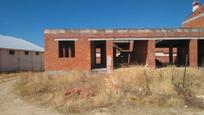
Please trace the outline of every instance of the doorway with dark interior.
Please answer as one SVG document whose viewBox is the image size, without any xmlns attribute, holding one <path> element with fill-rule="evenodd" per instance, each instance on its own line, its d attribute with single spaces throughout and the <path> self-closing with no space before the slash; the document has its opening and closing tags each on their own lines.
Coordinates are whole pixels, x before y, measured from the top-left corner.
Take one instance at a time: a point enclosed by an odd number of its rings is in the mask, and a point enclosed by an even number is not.
<svg viewBox="0 0 204 115">
<path fill-rule="evenodd" d="M 182 67 L 186 65 L 186 60 L 187 62 L 187 66 L 189 66 L 189 40 L 160 40 L 156 42 L 156 50 L 155 54 L 156 58 L 156 66 L 159 67 L 165 67 L 169 65 L 175 65 L 179 67 Z"/>
<path fill-rule="evenodd" d="M 102 69 L 107 67 L 106 64 L 106 41 L 91 41 L 91 67 L 92 71 L 94 69 Z"/>
<path fill-rule="evenodd" d="M 204 67 L 204 40 L 198 40 L 198 66 L 200 67 Z"/>
</svg>

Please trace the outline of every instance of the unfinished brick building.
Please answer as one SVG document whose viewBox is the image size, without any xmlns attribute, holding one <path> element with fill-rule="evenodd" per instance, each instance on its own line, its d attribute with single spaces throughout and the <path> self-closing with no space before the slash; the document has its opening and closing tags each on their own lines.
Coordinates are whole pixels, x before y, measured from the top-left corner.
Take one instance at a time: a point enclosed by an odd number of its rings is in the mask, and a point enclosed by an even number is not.
<svg viewBox="0 0 204 115">
<path fill-rule="evenodd" d="M 193 7 L 193 13 L 182 23 L 182 28 L 176 29 L 56 29 L 47 29 L 44 31 L 45 49 L 45 71 L 56 70 L 69 70 L 74 69 L 85 70 L 104 69 L 111 70 L 115 68 L 121 67 L 123 65 L 131 65 L 133 64 L 146 65 L 149 67 L 163 66 L 165 63 L 170 64 L 174 64 L 178 66 L 183 66 L 186 64 L 191 67 L 204 67 L 204 5 L 200 6 L 198 2 L 194 0 Z"/>
</svg>

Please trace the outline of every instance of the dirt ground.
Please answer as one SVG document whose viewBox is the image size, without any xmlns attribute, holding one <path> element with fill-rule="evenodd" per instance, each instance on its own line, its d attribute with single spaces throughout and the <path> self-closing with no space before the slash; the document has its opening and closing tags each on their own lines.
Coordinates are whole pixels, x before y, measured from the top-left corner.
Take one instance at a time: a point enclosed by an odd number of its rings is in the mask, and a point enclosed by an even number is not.
<svg viewBox="0 0 204 115">
<path fill-rule="evenodd" d="M 93 111 L 89 113 L 89 115 L 204 115 L 204 110 L 193 109 L 185 108 L 170 108 L 154 107 L 146 107 L 136 106 L 118 105 L 109 108 L 105 108 Z M 88 112 L 87 114 L 88 115 Z"/>
<path fill-rule="evenodd" d="M 30 103 L 23 100 L 19 97 L 12 93 L 12 86 L 18 79 L 19 78 L 14 78 L 12 79 L 0 84 L 0 115 L 62 115 L 62 114 L 57 112 L 57 111 L 50 109 L 44 108 L 36 104 Z M 150 107 L 131 105 L 122 104 L 118 104 L 107 108 L 103 108 L 86 112 L 74 115 L 204 115 L 204 110 L 203 110 L 188 108 L 182 107 L 184 108 L 174 108 Z"/>
<path fill-rule="evenodd" d="M 15 78 L 13 79 L 0 84 L 0 115 L 60 115 L 59 113 L 53 110 L 43 108 L 30 103 L 26 102 L 19 97 L 12 93 L 12 86 L 17 79 L 18 78 Z"/>
</svg>

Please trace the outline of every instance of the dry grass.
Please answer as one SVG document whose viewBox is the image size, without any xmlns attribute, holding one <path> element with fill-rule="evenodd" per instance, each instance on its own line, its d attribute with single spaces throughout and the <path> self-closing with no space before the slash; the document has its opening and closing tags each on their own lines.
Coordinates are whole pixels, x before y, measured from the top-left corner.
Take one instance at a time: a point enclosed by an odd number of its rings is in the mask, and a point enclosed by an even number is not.
<svg viewBox="0 0 204 115">
<path fill-rule="evenodd" d="M 0 76 L 0 83 L 3 83 L 17 77 L 24 76 L 28 75 L 28 72 L 23 72 L 21 73 L 1 73 Z M 31 74 L 33 74 L 32 72 Z"/>
<path fill-rule="evenodd" d="M 110 105 L 115 102 L 113 101 L 117 101 L 117 100 L 116 96 L 112 95 L 111 93 L 107 93 L 106 90 L 103 79 L 104 75 L 96 74 L 98 75 L 87 73 L 89 72 L 74 71 L 70 71 L 72 72 L 65 73 L 62 75 L 58 75 L 60 76 L 45 74 L 47 73 L 41 74 L 37 74 L 25 76 L 15 85 L 15 90 L 18 94 L 27 99 L 31 99 L 34 101 L 38 100 L 39 101 L 43 104 L 48 106 L 53 107 L 63 112 L 79 112 L 94 108 L 102 107 Z M 79 95 L 75 95 L 65 96 L 65 93 L 64 93 L 66 89 L 74 88 L 77 87 L 81 87 L 90 90 L 94 93 L 94 97 L 82 97 Z"/>
<path fill-rule="evenodd" d="M 13 76 L 6 74 L 0 74 L 0 83 L 2 83 L 6 81 L 8 79 L 13 77 Z"/>
<path fill-rule="evenodd" d="M 76 112 L 81 112 L 89 110 L 98 108 L 105 107 L 115 104 L 122 103 L 142 105 L 165 106 L 173 106 L 180 107 L 186 104 L 192 104 L 187 102 L 188 97 L 193 98 L 195 94 L 204 95 L 204 83 L 203 85 L 204 77 L 204 73 L 202 70 L 187 68 L 187 79 L 185 83 L 185 87 L 182 87 L 182 83 L 184 71 L 184 69 L 180 68 L 170 67 L 162 69 L 155 70 L 151 69 L 145 69 L 141 67 L 130 67 L 116 70 L 110 75 L 105 74 L 101 74 L 91 73 L 83 71 L 72 71 L 64 73 L 57 74 L 39 73 L 34 74 L 30 73 L 26 75 L 22 75 L 21 80 L 15 84 L 14 89 L 18 95 L 30 100 L 39 102 L 44 105 L 55 108 L 60 111 L 65 113 Z M 65 96 L 65 91 L 68 89 L 75 88 L 80 87 L 92 91 L 94 96 L 89 96 L 85 97 L 75 94 Z"/>
</svg>

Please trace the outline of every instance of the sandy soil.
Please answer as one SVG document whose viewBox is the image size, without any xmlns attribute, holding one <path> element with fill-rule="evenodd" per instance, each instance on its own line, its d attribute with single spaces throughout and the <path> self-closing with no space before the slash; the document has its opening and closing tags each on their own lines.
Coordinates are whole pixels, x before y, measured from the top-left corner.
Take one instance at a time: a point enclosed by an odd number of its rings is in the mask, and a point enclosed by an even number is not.
<svg viewBox="0 0 204 115">
<path fill-rule="evenodd" d="M 16 82 L 17 78 L 14 78 L 12 79 L 0 84 L 0 115 L 63 115 L 57 112 L 57 111 L 45 108 L 43 108 L 35 104 L 30 103 L 23 100 L 12 92 L 12 85 Z M 107 108 L 103 108 L 86 112 L 74 115 L 204 115 L 204 110 L 195 109 L 189 108 L 172 108 L 152 107 L 146 107 L 131 105 L 126 105 L 125 103 L 123 104 L 117 104 Z"/>
<path fill-rule="evenodd" d="M 15 82 L 18 79 L 16 78 L 13 79 L 0 84 L 0 115 L 60 115 L 60 114 L 53 110 L 48 109 L 37 106 L 33 104 L 28 103 L 21 99 L 19 97 L 12 93 L 12 86 Z"/>
<path fill-rule="evenodd" d="M 137 106 L 125 105 L 118 105 L 108 108 L 104 108 L 86 113 L 86 115 L 204 115 L 204 110 L 195 109 L 185 108 L 174 108 L 152 107 Z"/>
</svg>

